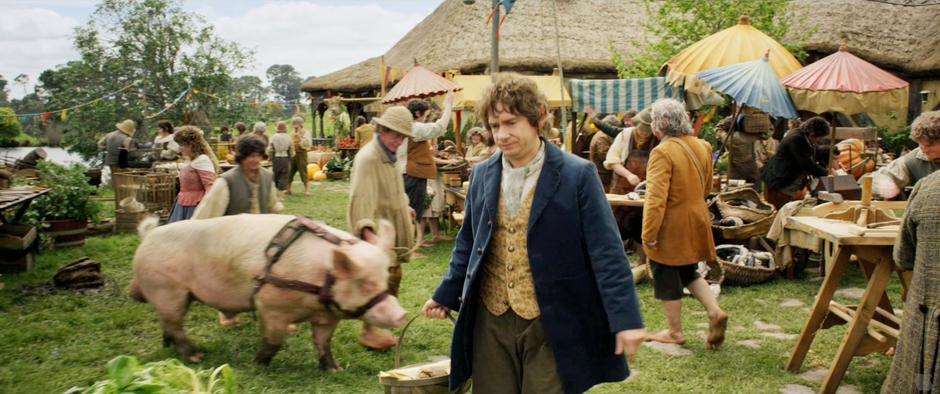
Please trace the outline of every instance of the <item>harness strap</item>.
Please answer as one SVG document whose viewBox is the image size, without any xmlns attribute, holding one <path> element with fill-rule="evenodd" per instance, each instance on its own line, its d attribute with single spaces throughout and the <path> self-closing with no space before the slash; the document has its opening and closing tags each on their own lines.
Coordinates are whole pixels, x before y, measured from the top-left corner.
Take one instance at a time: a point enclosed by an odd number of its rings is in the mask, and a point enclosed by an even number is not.
<svg viewBox="0 0 940 394">
<path fill-rule="evenodd" d="M 359 239 L 344 239 L 330 232 L 318 223 L 308 218 L 301 216 L 297 216 L 278 231 L 265 249 L 265 255 L 268 261 L 262 273 L 255 277 L 255 288 L 250 300 L 254 307 L 254 298 L 264 284 L 270 284 L 280 288 L 308 293 L 317 296 L 320 304 L 332 311 L 342 313 L 351 318 L 358 318 L 390 295 L 387 290 L 380 293 L 373 297 L 365 304 L 352 311 L 345 310 L 334 299 L 332 289 L 336 280 L 335 276 L 329 271 L 326 275 L 324 285 L 320 286 L 306 282 L 278 277 L 271 274 L 272 266 L 278 262 L 287 248 L 291 245 L 305 233 L 308 232 L 335 245 L 352 244 L 358 243 Z"/>
</svg>

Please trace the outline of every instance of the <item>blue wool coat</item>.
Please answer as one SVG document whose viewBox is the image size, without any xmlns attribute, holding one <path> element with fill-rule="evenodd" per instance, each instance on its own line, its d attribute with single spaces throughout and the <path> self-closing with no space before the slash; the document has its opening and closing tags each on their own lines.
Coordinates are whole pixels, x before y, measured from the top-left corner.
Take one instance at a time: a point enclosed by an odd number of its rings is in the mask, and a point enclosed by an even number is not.
<svg viewBox="0 0 940 394">
<path fill-rule="evenodd" d="M 528 254 L 543 326 L 547 340 L 552 349 L 565 392 L 580 393 L 599 383 L 625 380 L 629 374 L 624 356 L 615 356 L 615 333 L 624 330 L 642 328 L 643 324 L 632 276 L 616 224 L 593 163 L 563 152 L 550 143 L 544 143 L 546 150 L 545 160 L 535 190 L 527 232 Z M 475 168 L 466 199 L 464 224 L 458 235 L 448 271 L 432 298 L 437 302 L 459 313 L 452 341 L 450 387 L 454 390 L 471 377 L 475 307 L 483 307 L 478 294 L 479 279 L 497 218 L 502 170 L 502 154 L 497 155 Z"/>
</svg>

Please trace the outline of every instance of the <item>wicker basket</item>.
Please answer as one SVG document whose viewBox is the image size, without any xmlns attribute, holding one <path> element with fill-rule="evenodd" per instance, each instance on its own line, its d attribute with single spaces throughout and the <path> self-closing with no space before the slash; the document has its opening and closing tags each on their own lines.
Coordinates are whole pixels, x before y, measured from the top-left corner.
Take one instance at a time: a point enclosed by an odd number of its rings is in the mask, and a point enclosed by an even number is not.
<svg viewBox="0 0 940 394">
<path fill-rule="evenodd" d="M 759 193 L 753 189 L 749 188 L 743 188 L 732 191 L 720 193 L 716 196 L 715 200 L 719 211 L 723 217 L 739 217 L 746 223 L 757 222 L 768 217 L 772 217 L 776 210 L 772 205 L 763 200 Z M 752 208 L 744 206 L 734 206 L 729 203 L 733 200 L 742 200 L 751 201 L 757 204 L 757 208 Z"/>
<path fill-rule="evenodd" d="M 759 237 L 766 236 L 776 216 L 775 213 L 757 221 L 738 226 L 723 226 L 712 223 L 712 227 L 715 237 L 721 240 L 733 242 L 741 242 L 746 241 L 753 237 Z M 716 217 L 720 215 L 716 199 L 710 201 L 708 206 L 712 221 Z"/>
<path fill-rule="evenodd" d="M 146 211 L 142 212 L 126 212 L 119 210 L 115 211 L 115 216 L 114 228 L 115 232 L 137 232 L 137 227 L 141 220 L 152 214 Z"/>
<path fill-rule="evenodd" d="M 764 283 L 773 278 L 777 271 L 775 267 L 768 268 L 760 267 L 749 267 L 736 264 L 726 260 L 719 256 L 717 261 L 723 269 L 724 275 L 724 283 L 731 285 L 748 285 Z"/>
<path fill-rule="evenodd" d="M 113 186 L 115 194 L 115 210 L 121 210 L 119 204 L 123 199 L 133 196 L 138 202 L 143 203 L 147 211 L 155 213 L 166 214 L 172 209 L 176 198 L 176 174 L 168 172 L 140 171 L 126 171 L 113 173 Z"/>
</svg>

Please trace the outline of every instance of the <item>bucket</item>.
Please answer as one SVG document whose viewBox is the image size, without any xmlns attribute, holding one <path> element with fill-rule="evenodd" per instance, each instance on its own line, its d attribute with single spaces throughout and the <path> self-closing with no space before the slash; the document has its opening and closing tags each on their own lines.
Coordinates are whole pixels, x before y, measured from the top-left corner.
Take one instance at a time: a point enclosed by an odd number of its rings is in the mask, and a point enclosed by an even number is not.
<svg viewBox="0 0 940 394">
<path fill-rule="evenodd" d="M 394 369 L 390 371 L 383 371 L 379 376 L 379 381 L 385 388 L 385 394 L 443 394 L 452 393 L 449 389 L 449 373 L 450 359 L 445 357 L 437 361 L 409 365 L 402 367 L 400 362 L 401 349 L 405 339 L 405 335 L 412 322 L 421 315 L 419 314 L 411 318 L 403 328 L 396 344 Z M 424 369 L 437 370 L 446 364 L 446 372 L 429 377 L 422 377 L 404 380 L 390 376 L 398 373 L 407 375 Z M 468 380 L 465 385 L 454 392 L 459 394 L 468 392 L 471 384 Z M 453 317 L 447 316 L 453 322 Z"/>
</svg>

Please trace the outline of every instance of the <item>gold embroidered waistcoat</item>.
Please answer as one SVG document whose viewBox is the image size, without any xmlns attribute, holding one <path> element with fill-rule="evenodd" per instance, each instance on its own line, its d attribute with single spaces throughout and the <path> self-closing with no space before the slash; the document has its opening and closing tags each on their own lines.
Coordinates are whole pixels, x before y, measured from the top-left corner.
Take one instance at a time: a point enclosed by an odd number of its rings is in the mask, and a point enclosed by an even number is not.
<svg viewBox="0 0 940 394">
<path fill-rule="evenodd" d="M 540 311 L 536 297 L 527 248 L 527 228 L 535 189 L 534 187 L 513 216 L 508 213 L 501 197 L 498 210 L 498 219 L 482 269 L 483 273 L 480 286 L 482 300 L 488 311 L 494 315 L 499 316 L 511 309 L 522 318 L 529 320 L 539 317 Z"/>
</svg>

